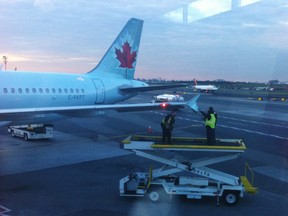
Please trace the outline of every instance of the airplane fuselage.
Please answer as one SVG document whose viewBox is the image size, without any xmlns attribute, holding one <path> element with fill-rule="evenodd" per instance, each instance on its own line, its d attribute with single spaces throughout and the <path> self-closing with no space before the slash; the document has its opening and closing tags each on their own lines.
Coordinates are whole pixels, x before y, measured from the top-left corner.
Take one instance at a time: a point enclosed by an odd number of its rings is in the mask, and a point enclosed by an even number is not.
<svg viewBox="0 0 288 216">
<path fill-rule="evenodd" d="M 119 112 L 138 111 L 156 109 L 163 109 L 162 105 L 148 103 L 122 104 L 117 103 L 135 96 L 140 92 L 153 90 L 164 87 L 149 86 L 145 83 L 134 79 L 135 70 L 141 36 L 143 21 L 132 18 L 126 24 L 98 64 L 90 71 L 83 74 L 78 74 L 45 72 L 0 71 L 0 126 L 10 125 L 35 124 L 51 122 L 62 119 L 73 117 L 95 117 L 107 110 L 114 110 Z M 173 103 L 165 104 L 164 109 L 183 108 L 186 103 Z M 196 104 L 197 98 L 187 103 L 192 109 L 197 109 Z"/>
<path fill-rule="evenodd" d="M 91 75 L 85 74 L 53 73 L 30 72 L 0 71 L 0 109 L 35 108 L 36 109 L 41 107 L 82 106 L 102 104 L 113 104 L 130 98 L 136 95 L 138 93 L 124 93 L 119 90 L 119 87 L 139 87 L 146 86 L 147 84 L 139 81 L 126 79 L 108 74 Z M 20 115 L 0 116 L 0 121 L 2 125 L 10 124 L 11 120 L 15 123 L 41 123 L 50 122 L 68 117 L 60 113 L 46 113 L 33 115 L 32 113 L 27 114 L 23 113 Z M 68 114 L 71 117 L 82 117 L 97 116 L 98 112 L 72 112 Z"/>
<path fill-rule="evenodd" d="M 198 90 L 202 92 L 212 92 L 218 90 L 218 88 L 214 85 L 197 85 L 193 87 L 195 90 Z"/>
<path fill-rule="evenodd" d="M 0 98 L 1 98 L 0 109 L 19 108 L 64 106 L 76 106 L 102 104 L 113 104 L 135 96 L 135 93 L 131 94 L 124 94 L 118 90 L 120 86 L 129 86 L 134 87 L 145 86 L 145 83 L 133 80 L 129 80 L 121 78 L 118 79 L 114 76 L 113 78 L 109 78 L 109 74 L 94 76 L 84 74 L 46 73 L 26 72 L 12 72 L 1 71 L 0 76 L 0 91 L 1 89 Z"/>
</svg>

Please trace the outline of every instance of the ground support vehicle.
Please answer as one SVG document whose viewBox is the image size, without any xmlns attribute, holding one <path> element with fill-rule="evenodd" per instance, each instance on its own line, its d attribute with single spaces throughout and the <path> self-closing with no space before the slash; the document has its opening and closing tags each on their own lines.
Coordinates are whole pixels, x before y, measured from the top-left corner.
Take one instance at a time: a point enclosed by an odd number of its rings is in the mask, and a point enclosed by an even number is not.
<svg viewBox="0 0 288 216">
<path fill-rule="evenodd" d="M 218 139 L 216 146 L 210 146 L 206 145 L 206 139 L 198 138 L 172 138 L 172 144 L 160 144 L 162 137 L 152 136 L 142 136 L 136 135 L 130 136 L 123 141 L 123 148 L 133 151 L 137 155 L 164 164 L 161 168 L 152 170 L 152 167 L 149 172 L 134 172 L 123 178 L 119 181 L 120 196 L 144 196 L 147 194 L 152 201 L 158 201 L 162 196 L 183 195 L 190 199 L 200 199 L 206 196 L 215 197 L 218 205 L 220 202 L 220 197 L 227 205 L 232 206 L 236 205 L 245 192 L 256 193 L 258 189 L 253 186 L 253 172 L 250 168 L 252 179 L 252 185 L 248 179 L 247 175 L 238 177 L 207 167 L 209 165 L 230 160 L 235 159 L 245 151 L 246 147 L 242 140 L 236 139 Z M 161 154 L 166 151 L 197 151 L 225 153 L 224 155 L 187 161 L 181 161 L 175 158 L 164 158 Z M 185 172 L 191 174 L 187 176 L 182 175 L 178 176 L 174 174 Z M 159 187 L 164 189 L 164 195 L 160 189 Z M 154 153 L 160 154 L 160 156 Z"/>
<path fill-rule="evenodd" d="M 9 126 L 8 128 L 8 132 L 12 134 L 10 135 L 13 137 L 18 136 L 16 137 L 21 137 L 25 140 L 34 139 L 46 139 L 53 138 L 53 125 L 51 124 L 32 124 L 30 125 L 25 125 Z"/>
<path fill-rule="evenodd" d="M 151 102 L 151 103 L 155 103 L 170 102 L 182 102 L 184 101 L 184 97 L 177 94 L 164 94 L 160 95 L 154 96 L 152 101 Z"/>
</svg>

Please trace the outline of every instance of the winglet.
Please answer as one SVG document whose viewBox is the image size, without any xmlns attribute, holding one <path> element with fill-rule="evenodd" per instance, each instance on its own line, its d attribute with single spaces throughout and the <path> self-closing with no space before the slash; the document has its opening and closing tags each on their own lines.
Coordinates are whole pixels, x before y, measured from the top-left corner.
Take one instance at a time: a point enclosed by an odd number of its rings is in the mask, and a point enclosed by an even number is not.
<svg viewBox="0 0 288 216">
<path fill-rule="evenodd" d="M 195 96 L 190 100 L 186 103 L 186 106 L 192 109 L 195 113 L 199 112 L 199 107 L 198 109 L 197 101 L 200 96 L 200 94 L 199 94 Z"/>
</svg>

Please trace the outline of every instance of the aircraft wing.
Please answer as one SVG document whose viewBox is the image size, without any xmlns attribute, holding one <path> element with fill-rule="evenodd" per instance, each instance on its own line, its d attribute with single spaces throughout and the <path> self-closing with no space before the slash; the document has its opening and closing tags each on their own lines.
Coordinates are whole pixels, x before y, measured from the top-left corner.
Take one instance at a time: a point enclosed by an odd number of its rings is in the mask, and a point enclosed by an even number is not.
<svg viewBox="0 0 288 216">
<path fill-rule="evenodd" d="M 171 88 L 182 87 L 188 86 L 188 84 L 173 84 L 169 85 L 153 85 L 138 87 L 121 87 L 119 88 L 121 92 L 122 91 L 127 93 L 134 92 L 141 92 L 157 90 L 167 89 Z"/>
<path fill-rule="evenodd" d="M 198 107 L 196 102 L 200 95 L 197 95 L 187 102 L 176 102 L 154 103 L 150 103 L 128 104 L 94 105 L 80 106 L 73 106 L 51 107 L 28 108 L 5 109 L 0 109 L 0 115 L 4 116 L 5 115 L 16 115 L 27 114 L 34 113 L 32 114 L 51 113 L 58 113 L 63 115 L 68 114 L 72 114 L 80 111 L 85 112 L 85 111 L 89 112 L 109 110 L 115 110 L 119 112 L 139 111 L 152 110 L 157 110 L 161 109 L 172 110 L 179 109 L 187 107 L 190 108 L 196 112 L 198 111 Z"/>
</svg>

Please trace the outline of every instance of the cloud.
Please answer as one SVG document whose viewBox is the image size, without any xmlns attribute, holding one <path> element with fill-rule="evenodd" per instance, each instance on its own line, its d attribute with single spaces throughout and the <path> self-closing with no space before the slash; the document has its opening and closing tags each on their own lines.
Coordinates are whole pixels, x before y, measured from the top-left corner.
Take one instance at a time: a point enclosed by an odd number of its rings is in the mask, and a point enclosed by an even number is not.
<svg viewBox="0 0 288 216">
<path fill-rule="evenodd" d="M 38 8 L 39 8 L 44 11 L 51 11 L 55 9 L 55 5 L 53 1 L 51 0 L 34 0 L 34 1 L 33 5 Z"/>
<path fill-rule="evenodd" d="M 264 28 L 271 27 L 265 24 L 250 23 L 244 23 L 241 25 L 245 28 Z"/>
<path fill-rule="evenodd" d="M 10 5 L 14 4 L 27 3 L 31 2 L 31 0 L 8 0 L 10 1 L 4 0 L 0 0 L 0 4 L 6 4 L 6 5 L 10 4 Z"/>
<path fill-rule="evenodd" d="M 177 75 L 177 79 L 188 78 L 194 76 L 200 79 L 205 76 L 213 79 L 220 75 L 248 79 L 252 79 L 252 69 L 261 69 L 266 79 L 271 73 L 271 66 L 278 52 L 288 49 L 287 26 L 287 0 L 267 0 L 245 6 L 235 10 L 231 10 L 189 23 L 183 24 L 183 10 L 182 6 L 195 1 L 189 0 L 176 1 L 172 0 L 122 0 L 97 1 L 79 0 L 75 1 L 67 0 L 0 0 L 0 16 L 2 27 L 0 44 L 2 55 L 7 55 L 11 64 L 16 59 L 19 70 L 33 69 L 49 71 L 87 71 L 99 61 L 127 21 L 132 17 L 143 19 L 144 25 L 137 67 L 137 74 L 148 76 L 167 77 L 172 78 Z M 205 4 L 195 10 L 200 14 L 207 16 L 214 10 L 223 6 L 209 4 Z M 163 15 L 173 11 L 177 11 L 171 17 L 179 19 L 180 23 L 174 22 L 169 19 L 163 19 Z M 258 74 L 253 79 L 264 77 Z M 214 0 L 214 3 L 227 2 Z M 241 1 L 248 4 L 251 0 Z M 264 56 L 271 56 L 270 60 Z M 249 60 L 249 64 L 245 63 Z"/>
</svg>

